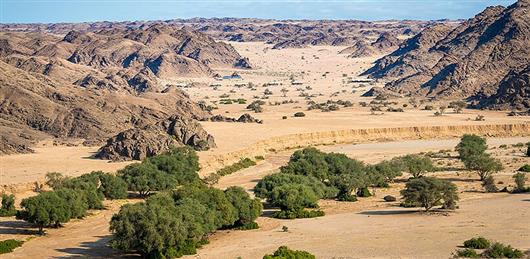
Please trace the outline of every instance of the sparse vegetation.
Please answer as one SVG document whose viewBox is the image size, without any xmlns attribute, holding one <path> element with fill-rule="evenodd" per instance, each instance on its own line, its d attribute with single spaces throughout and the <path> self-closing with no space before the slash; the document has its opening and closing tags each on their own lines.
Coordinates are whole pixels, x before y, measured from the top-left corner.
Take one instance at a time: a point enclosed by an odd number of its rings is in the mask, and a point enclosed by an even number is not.
<svg viewBox="0 0 530 259">
<path fill-rule="evenodd" d="M 16 248 L 22 246 L 22 244 L 25 242 L 13 239 L 8 239 L 6 240 L 0 241 L 0 254 L 4 254 L 13 252 Z"/>
<path fill-rule="evenodd" d="M 486 249 L 490 247 L 491 243 L 486 239 L 482 237 L 476 237 L 478 238 L 474 238 L 467 240 L 463 243 L 465 248 L 480 249 Z"/>
<path fill-rule="evenodd" d="M 243 169 L 256 165 L 256 162 L 248 158 L 245 158 L 229 166 L 227 166 L 217 171 L 217 173 L 219 176 L 223 176 L 228 175 Z"/>
<path fill-rule="evenodd" d="M 316 259 L 316 257 L 308 252 L 304 251 L 294 250 L 292 250 L 285 246 L 280 246 L 274 253 L 270 255 L 266 255 L 262 258 L 265 259 Z"/>
<path fill-rule="evenodd" d="M 401 191 L 404 199 L 404 203 L 416 207 L 422 206 L 427 211 L 431 210 L 435 206 L 442 205 L 442 208 L 447 209 L 456 209 L 456 203 L 459 199 L 456 185 L 448 181 L 430 177 L 420 177 L 422 178 L 413 179 L 407 182 L 405 189 Z"/>
<path fill-rule="evenodd" d="M 15 203 L 15 196 L 12 194 L 9 195 L 5 193 L 2 193 L 1 198 L 0 218 L 1 217 L 8 217 L 13 216 L 16 214 Z"/>
</svg>

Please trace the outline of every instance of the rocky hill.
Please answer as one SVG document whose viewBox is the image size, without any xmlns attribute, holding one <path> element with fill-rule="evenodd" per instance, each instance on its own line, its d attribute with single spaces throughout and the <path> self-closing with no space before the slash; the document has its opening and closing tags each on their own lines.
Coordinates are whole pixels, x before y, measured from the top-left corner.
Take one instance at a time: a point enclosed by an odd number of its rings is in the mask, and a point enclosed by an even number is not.
<svg viewBox="0 0 530 259">
<path fill-rule="evenodd" d="M 202 150 L 216 146 L 212 136 L 208 135 L 195 120 L 209 118 L 210 114 L 195 103 L 182 91 L 160 83 L 160 79 L 178 76 L 208 75 L 213 68 L 240 66 L 248 66 L 248 61 L 240 56 L 230 45 L 213 40 L 210 36 L 183 29 L 176 30 L 160 24 L 133 29 L 115 29 L 92 32 L 71 31 L 63 37 L 37 32 L 0 32 L 0 149 L 0 153 L 31 152 L 31 146 L 41 139 L 54 138 L 58 140 L 81 139 L 91 145 L 104 144 L 108 138 L 120 135 L 121 146 L 127 148 L 128 152 L 108 146 L 117 142 L 108 140 L 104 158 L 119 159 L 134 159 L 162 151 L 169 147 L 163 143 L 174 145 L 191 145 Z M 152 138 L 150 144 L 160 148 L 149 150 L 139 144 L 135 144 L 135 139 L 128 132 L 133 129 L 136 134 L 153 135 L 152 127 L 159 129 L 157 134 L 167 136 Z M 172 129 L 161 127 L 168 121 L 178 121 Z"/>
<path fill-rule="evenodd" d="M 382 78 L 392 80 L 385 88 L 405 94 L 430 96 L 441 98 L 465 97 L 480 103 L 479 107 L 508 108 L 522 108 L 529 98 L 525 95 L 528 84 L 524 85 L 524 80 L 530 60 L 530 0 L 520 0 L 507 8 L 500 6 L 490 7 L 474 17 L 454 28 L 443 25 L 438 25 L 430 27 L 401 45 L 399 49 L 377 61 L 365 74 L 375 78 Z M 496 101 L 485 101 L 496 99 Z"/>
<path fill-rule="evenodd" d="M 355 44 L 360 38 L 371 42 L 377 39 L 383 33 L 389 33 L 409 37 L 416 34 L 429 25 L 435 23 L 431 21 L 382 21 L 374 22 L 351 20 L 281 20 L 241 18 L 195 18 L 191 19 L 180 19 L 160 21 L 112 22 L 101 22 L 77 24 L 73 23 L 49 24 L 0 24 L 0 31 L 47 32 L 55 34 L 65 34 L 73 30 L 83 32 L 96 32 L 102 30 L 112 30 L 139 29 L 155 25 L 162 25 L 177 29 L 185 28 L 189 30 L 198 31 L 219 40 L 242 42 L 265 42 L 273 45 L 274 49 L 291 48 L 299 48 L 314 45 L 350 46 Z M 443 21 L 448 23 L 452 21 Z"/>
<path fill-rule="evenodd" d="M 348 57 L 351 58 L 368 57 L 370 56 L 386 54 L 396 50 L 401 42 L 402 41 L 390 33 L 386 32 L 381 34 L 381 36 L 371 43 L 367 41 L 362 39 L 357 41 L 354 45 L 347 48 L 341 51 L 340 54 L 348 54 Z"/>
</svg>

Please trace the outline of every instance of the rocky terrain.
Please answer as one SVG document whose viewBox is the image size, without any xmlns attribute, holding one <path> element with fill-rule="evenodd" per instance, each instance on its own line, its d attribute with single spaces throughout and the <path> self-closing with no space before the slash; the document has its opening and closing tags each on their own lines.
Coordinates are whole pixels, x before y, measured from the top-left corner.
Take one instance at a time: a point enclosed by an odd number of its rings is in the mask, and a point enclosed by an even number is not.
<svg viewBox="0 0 530 259">
<path fill-rule="evenodd" d="M 347 48 L 341 51 L 340 54 L 348 54 L 348 57 L 352 58 L 367 57 L 384 54 L 395 51 L 402 41 L 390 33 L 386 32 L 381 34 L 382 35 L 373 42 L 369 42 L 365 40 L 358 40 L 354 45 Z"/>
<path fill-rule="evenodd" d="M 371 42 L 379 38 L 381 34 L 386 32 L 407 37 L 413 36 L 429 25 L 435 23 L 431 21 L 397 21 L 393 20 L 373 22 L 352 20 L 322 20 L 318 21 L 308 20 L 278 20 L 243 18 L 195 18 L 191 19 L 180 19 L 161 21 L 133 22 L 113 22 L 47 24 L 0 24 L 0 30 L 7 31 L 42 31 L 57 34 L 65 34 L 72 30 L 93 32 L 101 30 L 120 29 L 134 29 L 141 28 L 155 24 L 162 24 L 175 28 L 185 28 L 198 31 L 220 40 L 240 42 L 265 42 L 272 45 L 273 49 L 298 48 L 315 45 L 352 46 L 361 40 Z"/>
<path fill-rule="evenodd" d="M 396 51 L 378 60 L 374 66 L 364 73 L 374 78 L 392 79 L 385 89 L 408 95 L 419 95 L 443 98 L 448 97 L 458 97 L 467 98 L 475 103 L 477 107 L 500 108 L 528 109 L 528 66 L 530 62 L 530 0 L 521 0 L 508 7 L 497 6 L 488 8 L 473 18 L 453 28 L 444 24 L 432 26 L 407 41 Z"/>
<path fill-rule="evenodd" d="M 188 144 L 203 150 L 215 146 L 213 139 L 199 125 L 189 120 L 209 117 L 209 113 L 193 101 L 181 90 L 161 83 L 161 79 L 179 76 L 210 76 L 212 68 L 249 67 L 248 60 L 243 58 L 230 45 L 218 42 L 206 35 L 184 29 L 176 29 L 159 24 L 134 29 L 114 29 L 89 32 L 70 31 L 63 37 L 41 32 L 0 32 L 0 128 L 1 134 L 0 153 L 30 152 L 33 144 L 40 140 L 51 137 L 61 139 L 87 139 L 86 144 L 101 144 L 108 138 L 122 131 L 121 140 L 127 142 L 125 138 L 131 136 L 127 131 L 133 127 L 136 135 L 148 125 L 161 125 L 178 117 L 178 128 L 157 127 L 172 140 L 166 143 L 164 138 L 154 138 L 152 144 L 159 147 L 156 152 L 168 148 L 163 143 L 174 145 Z M 102 157 L 115 159 L 122 154 L 127 158 L 141 158 L 147 152 L 139 145 L 127 146 L 129 154 L 117 149 L 104 149 Z"/>
</svg>

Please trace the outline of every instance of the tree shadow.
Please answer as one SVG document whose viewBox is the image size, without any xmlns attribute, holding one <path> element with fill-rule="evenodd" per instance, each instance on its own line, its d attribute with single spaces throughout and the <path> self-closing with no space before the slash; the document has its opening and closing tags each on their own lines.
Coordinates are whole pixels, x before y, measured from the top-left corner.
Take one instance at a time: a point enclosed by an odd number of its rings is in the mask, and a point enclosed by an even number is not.
<svg viewBox="0 0 530 259">
<path fill-rule="evenodd" d="M 480 182 L 480 180 L 478 179 L 468 178 L 464 179 L 460 178 L 444 178 L 442 179 L 454 182 Z"/>
<path fill-rule="evenodd" d="M 39 234 L 37 229 L 35 229 L 33 225 L 27 222 L 23 221 L 20 221 L 14 220 L 12 221 L 4 221 L 0 222 L 0 234 L 21 235 L 35 235 Z"/>
<path fill-rule="evenodd" d="M 109 247 L 108 244 L 111 238 L 111 235 L 104 236 L 98 236 L 99 239 L 95 241 L 81 243 L 79 247 L 57 249 L 55 250 L 69 255 L 54 257 L 55 258 L 140 258 L 140 256 L 135 254 L 123 253 L 121 251 L 115 250 Z"/>
<path fill-rule="evenodd" d="M 363 211 L 358 213 L 358 214 L 374 216 L 396 215 L 403 215 L 420 213 L 422 211 L 418 210 L 379 210 L 375 211 Z"/>
</svg>

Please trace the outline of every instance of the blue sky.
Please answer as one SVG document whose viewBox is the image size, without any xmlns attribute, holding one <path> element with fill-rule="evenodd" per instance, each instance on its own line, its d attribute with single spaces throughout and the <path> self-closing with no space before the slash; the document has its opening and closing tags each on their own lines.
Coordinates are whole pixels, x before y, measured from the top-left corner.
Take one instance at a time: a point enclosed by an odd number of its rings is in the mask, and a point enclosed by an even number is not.
<svg viewBox="0 0 530 259">
<path fill-rule="evenodd" d="M 250 0 L 104 0 L 0 0 L 0 23 L 59 22 L 121 21 L 148 20 L 159 20 L 179 18 L 204 17 L 242 17 L 288 19 L 347 19 L 370 20 L 401 19 L 418 19 L 423 20 L 468 18 L 479 12 L 489 5 L 510 5 L 516 0 L 306 0 L 288 0 L 284 1 L 276 0 L 262 1 Z"/>
</svg>

